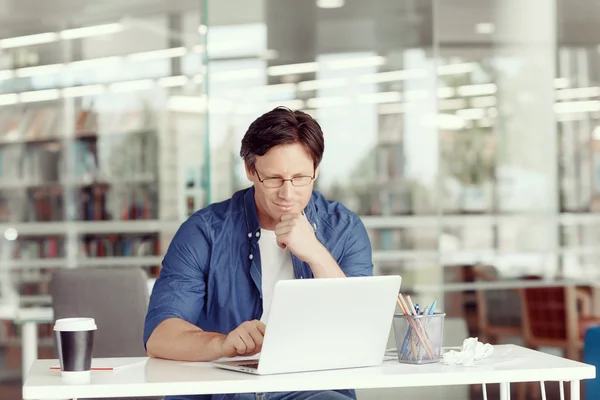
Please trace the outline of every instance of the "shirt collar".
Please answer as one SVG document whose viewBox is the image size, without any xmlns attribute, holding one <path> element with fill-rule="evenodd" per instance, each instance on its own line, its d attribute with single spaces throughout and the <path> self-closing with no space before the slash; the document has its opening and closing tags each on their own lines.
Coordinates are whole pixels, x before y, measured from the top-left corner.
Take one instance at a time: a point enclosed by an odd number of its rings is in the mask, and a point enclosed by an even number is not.
<svg viewBox="0 0 600 400">
<path fill-rule="evenodd" d="M 255 189 L 253 185 L 246 192 L 243 197 L 247 234 L 249 238 L 257 238 L 257 232 L 260 236 L 260 226 L 257 213 L 255 199 Z M 304 210 L 306 217 L 313 227 L 316 232 L 319 227 L 319 223 L 313 197 L 312 195 Z"/>
</svg>

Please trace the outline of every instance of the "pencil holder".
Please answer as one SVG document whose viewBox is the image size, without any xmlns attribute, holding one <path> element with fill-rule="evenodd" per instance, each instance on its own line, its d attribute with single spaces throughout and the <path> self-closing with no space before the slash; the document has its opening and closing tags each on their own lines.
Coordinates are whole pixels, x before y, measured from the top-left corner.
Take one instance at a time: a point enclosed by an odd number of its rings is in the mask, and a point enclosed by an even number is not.
<svg viewBox="0 0 600 400">
<path fill-rule="evenodd" d="M 398 358 L 399 362 L 417 364 L 434 363 L 440 361 L 442 352 L 443 329 L 444 323 L 445 313 L 436 313 L 429 315 L 410 315 L 396 314 L 393 321 Z"/>
</svg>

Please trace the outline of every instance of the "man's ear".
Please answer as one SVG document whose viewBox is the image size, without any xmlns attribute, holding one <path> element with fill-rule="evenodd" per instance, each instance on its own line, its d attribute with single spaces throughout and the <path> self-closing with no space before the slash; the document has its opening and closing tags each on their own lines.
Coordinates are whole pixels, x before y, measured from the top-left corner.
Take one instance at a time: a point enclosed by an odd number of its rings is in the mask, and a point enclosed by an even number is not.
<svg viewBox="0 0 600 400">
<path fill-rule="evenodd" d="M 316 180 L 319 174 L 319 168 L 318 166 L 315 170 L 314 175 L 314 179 Z"/>
</svg>

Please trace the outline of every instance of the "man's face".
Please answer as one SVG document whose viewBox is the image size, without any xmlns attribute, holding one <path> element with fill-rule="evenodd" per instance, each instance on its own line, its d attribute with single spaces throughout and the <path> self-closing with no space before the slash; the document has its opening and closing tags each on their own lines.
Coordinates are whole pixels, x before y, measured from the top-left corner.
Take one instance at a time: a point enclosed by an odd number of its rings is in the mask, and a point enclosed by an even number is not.
<svg viewBox="0 0 600 400">
<path fill-rule="evenodd" d="M 246 165 L 247 178 L 255 184 L 255 198 L 260 224 L 263 229 L 273 230 L 275 225 L 280 221 L 282 215 L 288 213 L 298 214 L 302 212 L 310 200 L 314 183 L 314 179 L 307 186 L 296 187 L 289 181 L 285 181 L 281 187 L 271 188 L 266 186 L 264 180 L 271 178 L 278 178 L 289 179 L 304 176 L 312 177 L 314 172 L 315 179 L 319 170 L 313 171 L 313 161 L 308 153 L 300 143 L 275 146 L 263 156 L 256 157 L 255 166 L 256 172 L 250 171 Z"/>
</svg>

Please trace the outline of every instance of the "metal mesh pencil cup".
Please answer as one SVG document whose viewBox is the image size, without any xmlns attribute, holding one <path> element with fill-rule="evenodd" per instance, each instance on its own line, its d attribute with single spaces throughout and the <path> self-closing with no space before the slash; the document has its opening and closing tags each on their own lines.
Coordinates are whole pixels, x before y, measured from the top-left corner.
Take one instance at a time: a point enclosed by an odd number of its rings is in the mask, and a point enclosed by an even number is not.
<svg viewBox="0 0 600 400">
<path fill-rule="evenodd" d="M 442 353 L 442 348 L 443 332 L 445 313 L 437 313 L 430 315 L 408 315 L 398 314 L 394 315 L 393 321 L 398 358 L 398 362 L 417 364 L 434 363 L 440 361 Z"/>
</svg>

